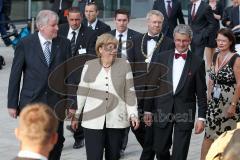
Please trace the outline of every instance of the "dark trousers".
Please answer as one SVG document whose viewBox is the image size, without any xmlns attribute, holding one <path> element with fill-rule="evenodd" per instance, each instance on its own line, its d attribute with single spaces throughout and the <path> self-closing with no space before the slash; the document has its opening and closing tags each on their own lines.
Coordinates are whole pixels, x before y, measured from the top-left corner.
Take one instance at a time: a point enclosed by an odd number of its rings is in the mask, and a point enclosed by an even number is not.
<svg viewBox="0 0 240 160">
<path fill-rule="evenodd" d="M 131 128 L 133 133 L 135 134 L 136 138 L 140 144 L 142 146 L 143 150 L 141 154 L 140 160 L 154 160 L 155 154 L 155 153 L 152 148 L 153 142 L 153 131 L 152 127 L 149 127 L 145 126 L 144 122 L 141 121 L 140 123 L 140 127 L 136 130 L 135 130 L 132 128 Z"/>
<path fill-rule="evenodd" d="M 99 130 L 83 128 L 84 132 L 85 142 L 87 156 L 87 160 L 102 160 L 103 158 L 103 153 L 105 148 L 105 159 L 108 160 L 118 160 L 120 157 L 121 141 L 124 130 L 125 129 L 120 129 L 106 128 Z"/>
<path fill-rule="evenodd" d="M 84 135 L 83 128 L 81 125 L 81 121 L 79 121 L 78 128 L 74 133 L 73 138 L 74 136 L 75 141 L 79 142 L 83 140 L 84 139 Z"/>
<path fill-rule="evenodd" d="M 128 136 L 130 128 L 129 126 L 128 128 L 124 129 L 123 136 L 122 134 L 121 145 L 122 143 L 121 148 L 123 150 L 125 150 L 127 146 L 128 140 Z"/>
<path fill-rule="evenodd" d="M 49 156 L 49 160 L 60 160 L 62 150 L 65 139 L 63 135 L 63 121 L 59 121 L 58 132 L 57 130 L 58 134 L 58 140 L 53 149 L 50 153 Z"/>
<path fill-rule="evenodd" d="M 205 46 L 204 44 L 201 45 L 191 44 L 191 49 L 192 53 L 198 56 L 203 59 L 204 54 Z"/>
<path fill-rule="evenodd" d="M 186 160 L 187 158 L 188 151 L 191 137 L 192 130 L 191 129 L 185 130 L 180 126 L 178 125 L 174 125 L 174 123 L 170 123 L 164 128 L 162 128 L 158 126 L 154 125 L 153 128 L 154 135 L 153 142 L 153 149 L 155 150 L 157 159 L 160 160 Z M 172 152 L 172 156 L 170 159 L 170 151 L 169 151 L 172 145 L 172 137 L 173 129 L 174 127 L 173 144 Z"/>
</svg>

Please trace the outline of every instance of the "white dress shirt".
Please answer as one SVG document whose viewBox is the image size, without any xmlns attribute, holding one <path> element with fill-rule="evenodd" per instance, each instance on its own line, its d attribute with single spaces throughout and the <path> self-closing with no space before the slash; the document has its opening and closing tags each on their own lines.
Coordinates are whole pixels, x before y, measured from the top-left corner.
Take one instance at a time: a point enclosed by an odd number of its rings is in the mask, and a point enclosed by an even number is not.
<svg viewBox="0 0 240 160">
<path fill-rule="evenodd" d="M 152 57 L 154 50 L 155 47 L 157 42 L 155 40 L 151 39 L 152 40 L 148 40 L 147 43 L 147 55 L 150 62 L 151 62 Z M 158 38 L 159 35 L 158 33 L 158 35 L 154 35 L 154 37 L 157 36 Z M 153 36 L 151 35 L 148 33 L 149 36 Z"/>
<path fill-rule="evenodd" d="M 38 153 L 32 152 L 33 151 L 24 150 L 26 151 L 21 151 L 18 153 L 18 157 L 25 158 L 35 159 L 44 160 L 48 160 L 48 158 Z"/>
<path fill-rule="evenodd" d="M 121 33 L 116 30 L 115 38 L 118 40 L 119 40 L 119 35 L 122 34 L 123 35 L 121 39 L 122 41 L 123 42 L 127 42 L 127 36 L 128 28 L 127 30 L 122 33 Z M 126 44 L 127 43 L 122 43 L 122 46 L 121 55 L 124 55 L 121 57 L 127 57 L 127 49 L 126 46 L 127 48 Z"/>
<path fill-rule="evenodd" d="M 94 31 L 96 28 L 97 23 L 98 19 L 96 17 L 96 19 L 91 25 L 88 21 L 88 26 L 92 25 L 91 26 Z"/>
<path fill-rule="evenodd" d="M 195 16 L 197 12 L 201 2 L 201 0 L 199 0 L 195 2 L 193 4 L 197 4 L 195 5 Z M 191 13 L 193 12 L 193 9 L 194 7 L 192 6 L 192 10 L 191 10 Z M 192 14 L 191 14 L 192 15 Z"/>
<path fill-rule="evenodd" d="M 185 63 L 186 60 L 181 57 L 180 56 L 177 60 L 174 55 L 173 64 L 172 76 L 173 86 L 173 93 L 175 93 L 177 87 L 181 77 L 182 73 Z M 175 48 L 175 53 L 180 53 L 176 50 Z"/>
<path fill-rule="evenodd" d="M 77 37 L 79 33 L 79 31 L 81 27 L 81 25 L 78 29 L 74 30 L 70 27 L 69 30 L 67 37 L 70 41 L 71 41 L 71 40 L 73 36 L 72 32 L 75 31 L 76 35 L 75 36 L 75 42 L 76 44 Z"/>
<path fill-rule="evenodd" d="M 164 0 L 165 4 L 165 8 L 167 13 L 168 13 L 168 1 L 171 1 L 170 4 L 171 8 L 172 7 L 172 0 Z"/>
<path fill-rule="evenodd" d="M 51 42 L 49 48 L 51 52 L 52 40 L 45 39 L 41 34 L 42 33 L 38 32 L 38 35 L 43 52 L 45 48 L 46 43 L 45 45 L 46 40 L 47 41 Z"/>
</svg>

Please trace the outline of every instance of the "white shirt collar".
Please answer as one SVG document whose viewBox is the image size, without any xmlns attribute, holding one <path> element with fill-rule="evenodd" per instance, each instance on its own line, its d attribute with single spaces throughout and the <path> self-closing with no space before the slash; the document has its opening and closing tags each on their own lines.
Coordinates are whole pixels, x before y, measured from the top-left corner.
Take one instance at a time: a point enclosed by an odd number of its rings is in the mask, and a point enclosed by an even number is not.
<svg viewBox="0 0 240 160">
<path fill-rule="evenodd" d="M 93 30 L 97 29 L 96 28 L 97 23 L 98 19 L 96 17 L 96 19 L 91 25 Z M 89 21 L 88 23 L 88 27 L 90 25 Z"/>
<path fill-rule="evenodd" d="M 18 153 L 18 157 L 30 158 L 35 159 L 44 160 L 48 160 L 48 158 L 38 153 L 36 153 L 31 151 L 25 150 L 26 151 L 21 151 Z"/>
<path fill-rule="evenodd" d="M 76 36 L 77 36 L 81 27 L 81 24 L 80 27 L 75 30 L 71 29 L 73 28 L 69 27 L 69 31 L 68 34 L 72 33 L 74 31 L 76 32 Z"/>
<path fill-rule="evenodd" d="M 40 32 L 38 32 L 38 36 L 42 47 L 46 41 L 48 41 L 52 43 L 52 40 L 48 39 L 50 40 L 44 38 Z"/>
<path fill-rule="evenodd" d="M 196 4 L 195 9 L 195 13 L 196 13 L 200 5 L 201 1 L 202 0 L 197 0 L 197 1 L 192 3 L 192 4 Z M 193 6 L 192 9 L 193 11 Z"/>
<path fill-rule="evenodd" d="M 122 34 L 124 38 L 126 36 L 127 36 L 128 29 L 125 30 L 125 31 L 121 33 L 116 30 L 116 37 L 119 37 L 119 34 Z"/>
<path fill-rule="evenodd" d="M 182 53 L 179 53 L 179 52 L 176 48 L 174 53 L 185 54 L 189 53 L 188 52 L 188 50 Z"/>
</svg>

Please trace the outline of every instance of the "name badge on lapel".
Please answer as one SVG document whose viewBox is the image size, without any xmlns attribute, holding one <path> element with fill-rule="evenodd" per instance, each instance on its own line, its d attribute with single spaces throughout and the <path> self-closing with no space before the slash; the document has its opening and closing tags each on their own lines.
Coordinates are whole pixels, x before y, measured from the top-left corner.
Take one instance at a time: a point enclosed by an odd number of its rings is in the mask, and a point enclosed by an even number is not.
<svg viewBox="0 0 240 160">
<path fill-rule="evenodd" d="M 217 99 L 221 98 L 220 97 L 221 90 L 220 85 L 216 84 L 215 85 L 213 89 L 213 97 Z"/>
<path fill-rule="evenodd" d="M 78 50 L 78 53 L 81 54 L 86 54 L 87 52 L 86 53 L 86 48 L 82 48 Z"/>
</svg>

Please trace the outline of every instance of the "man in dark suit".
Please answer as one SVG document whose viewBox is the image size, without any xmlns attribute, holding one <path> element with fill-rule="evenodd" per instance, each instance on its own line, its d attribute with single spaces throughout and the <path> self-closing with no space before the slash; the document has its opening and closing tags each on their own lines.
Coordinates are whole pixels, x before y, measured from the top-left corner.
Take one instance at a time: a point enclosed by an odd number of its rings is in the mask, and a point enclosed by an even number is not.
<svg viewBox="0 0 240 160">
<path fill-rule="evenodd" d="M 118 49 L 118 57 L 126 58 L 127 59 L 134 54 L 133 51 L 133 46 L 134 46 L 133 42 L 133 38 L 136 36 L 140 36 L 142 34 L 140 33 L 129 28 L 128 29 L 129 17 L 130 19 L 129 11 L 128 11 L 124 9 L 119 9 L 115 11 L 114 18 L 116 29 L 113 30 L 109 32 L 111 34 L 117 38 L 119 42 Z M 122 146 L 120 155 L 123 156 L 124 152 L 124 151 L 126 148 L 128 140 L 128 136 L 129 130 L 131 128 L 127 128 L 124 133 L 122 141 Z"/>
<path fill-rule="evenodd" d="M 207 106 L 205 71 L 205 65 L 204 61 L 190 51 L 189 47 L 192 37 L 192 32 L 190 26 L 181 24 L 174 29 L 174 35 L 175 49 L 158 54 L 156 63 L 150 65 L 148 74 L 145 85 L 152 86 L 147 88 L 144 96 L 148 98 L 144 102 L 144 120 L 147 126 L 153 126 L 153 148 L 157 156 L 157 160 L 186 160 L 195 117 L 196 107 L 196 99 L 198 106 L 198 118 L 195 125 L 195 133 L 198 134 L 204 130 L 204 123 Z M 170 150 L 172 143 L 173 140 L 172 154 L 172 158 L 170 158 Z"/>
<path fill-rule="evenodd" d="M 142 93 L 145 89 L 144 85 L 145 85 L 144 79 L 146 74 L 148 71 L 149 64 L 155 61 L 157 55 L 164 51 L 169 50 L 174 48 L 173 40 L 163 35 L 161 31 L 164 18 L 163 14 L 157 10 L 152 10 L 147 13 L 147 20 L 148 30 L 145 34 L 138 36 L 134 37 L 134 42 L 133 55 L 129 56 L 129 61 L 131 62 L 134 79 L 134 84 L 138 101 L 138 106 L 139 114 L 143 116 L 143 107 L 144 97 Z M 143 151 L 140 160 L 154 159 L 154 153 L 152 150 L 152 128 L 147 126 L 146 128 L 144 123 L 141 123 L 139 128 L 136 130 L 132 130 L 134 133 L 138 141 L 141 145 L 143 147 Z"/>
<path fill-rule="evenodd" d="M 232 9 L 237 6 L 238 6 L 238 0 L 232 0 L 231 3 L 232 1 L 232 5 L 225 8 L 223 12 L 222 21 L 222 25 L 229 28 L 232 28 L 231 23 Z"/>
<path fill-rule="evenodd" d="M 21 111 L 25 105 L 30 103 L 37 102 L 41 102 L 47 104 L 56 111 L 68 105 L 63 101 L 67 92 L 67 89 L 64 82 L 67 75 L 68 68 L 64 63 L 70 56 L 71 50 L 70 45 L 70 41 L 65 38 L 57 36 L 58 26 L 58 16 L 55 12 L 48 10 L 43 10 L 38 13 L 36 20 L 36 24 L 39 31 L 21 40 L 18 44 L 16 48 L 13 61 L 9 80 L 8 95 L 8 110 L 11 117 L 16 118 L 18 114 L 17 111 Z M 52 151 L 51 151 L 49 159 L 54 159 L 55 160 L 60 159 L 61 153 L 63 146 L 64 141 L 63 132 L 63 122 L 60 118 L 58 129 L 58 140 Z M 55 71 L 59 65 L 62 65 L 61 73 L 54 77 L 58 79 L 49 80 L 49 76 L 51 75 L 51 72 Z M 49 85 L 54 83 L 58 87 L 59 91 L 57 92 Z M 21 78 L 23 75 L 22 87 L 20 87 Z"/>
<path fill-rule="evenodd" d="M 205 47 L 209 37 L 210 33 L 214 31 L 214 29 L 216 21 L 215 21 L 211 7 L 205 2 L 200 0 L 190 0 L 191 2 L 191 4 L 189 4 L 188 15 L 188 23 L 191 27 L 193 32 L 193 37 L 191 45 L 191 49 L 193 54 L 197 54 L 200 58 L 203 58 L 204 52 Z"/>
<path fill-rule="evenodd" d="M 58 14 L 59 18 L 59 24 L 66 23 L 67 23 L 67 17 L 66 19 L 68 11 L 68 10 L 71 6 L 72 7 L 73 0 L 54 0 L 53 3 L 51 10 Z"/>
<path fill-rule="evenodd" d="M 58 121 L 56 117 L 50 107 L 44 104 L 38 103 L 34 104 L 31 104 L 26 106 L 22 111 L 19 118 L 19 125 L 15 130 L 15 134 L 17 138 L 21 143 L 21 147 L 17 157 L 16 160 L 27 160 L 34 159 L 43 160 L 48 158 L 50 152 L 57 141 L 58 137 L 57 133 Z"/>
<path fill-rule="evenodd" d="M 72 58 L 73 56 L 77 60 L 81 60 L 86 58 L 85 55 L 87 54 L 96 55 L 95 53 L 95 49 L 96 35 L 88 28 L 82 25 L 81 24 L 83 17 L 81 12 L 80 12 L 78 7 L 73 7 L 69 9 L 68 15 L 67 17 L 68 23 L 60 25 L 59 28 L 58 34 L 69 39 L 71 43 Z M 74 131 L 72 130 L 70 124 L 69 126 L 68 124 L 67 129 L 74 132 L 74 137 L 75 141 L 73 147 L 75 150 L 84 146 L 84 136 L 82 127 L 79 127 L 78 130 Z M 78 69 L 80 70 L 75 71 L 73 75 L 70 76 L 75 76 L 73 84 L 78 85 L 80 81 L 81 72 L 82 68 Z M 76 109 L 77 109 L 77 104 L 75 101 L 69 111 L 73 114 L 74 114 Z M 77 64 L 71 64 L 79 66 L 84 64 L 82 60 L 79 64 L 75 61 L 73 62 Z M 76 100 L 75 96 L 73 99 Z"/>
<path fill-rule="evenodd" d="M 85 7 L 85 19 L 83 21 L 83 25 L 90 28 L 95 31 L 95 32 L 97 35 L 98 36 L 104 33 L 111 31 L 111 30 L 110 26 L 99 20 L 97 17 L 99 13 L 98 7 L 97 6 L 95 2 L 90 2 L 92 3 L 87 3 Z"/>
<path fill-rule="evenodd" d="M 173 38 L 173 30 L 177 25 L 179 21 L 179 24 L 185 24 L 185 23 L 182 11 L 181 2 L 177 0 L 156 0 L 154 1 L 153 10 L 159 10 L 164 16 L 164 20 L 163 24 L 162 33 L 166 36 Z"/>
</svg>

